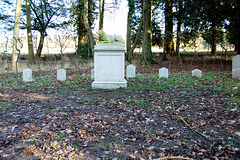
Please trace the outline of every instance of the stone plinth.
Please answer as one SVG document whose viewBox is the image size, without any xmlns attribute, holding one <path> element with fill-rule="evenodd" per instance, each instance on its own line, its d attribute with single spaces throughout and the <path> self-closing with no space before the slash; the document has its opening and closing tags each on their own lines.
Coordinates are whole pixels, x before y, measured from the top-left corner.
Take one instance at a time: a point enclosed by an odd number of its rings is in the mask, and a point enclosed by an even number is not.
<svg viewBox="0 0 240 160">
<path fill-rule="evenodd" d="M 111 89 L 123 87 L 127 87 L 127 82 L 124 78 L 125 55 L 124 50 L 124 45 L 119 43 L 99 43 L 95 45 L 94 50 L 94 80 L 92 84 L 92 88 Z"/>
<path fill-rule="evenodd" d="M 235 78 L 240 78 L 240 55 L 237 55 L 233 57 L 232 62 L 232 77 Z"/>
</svg>

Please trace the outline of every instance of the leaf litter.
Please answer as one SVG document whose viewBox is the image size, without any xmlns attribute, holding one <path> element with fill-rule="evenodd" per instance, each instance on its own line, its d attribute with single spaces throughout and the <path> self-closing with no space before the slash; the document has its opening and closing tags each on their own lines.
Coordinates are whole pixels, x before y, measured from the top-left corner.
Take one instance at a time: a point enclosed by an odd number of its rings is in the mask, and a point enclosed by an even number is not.
<svg viewBox="0 0 240 160">
<path fill-rule="evenodd" d="M 1 159 L 155 159 L 165 157 L 186 157 L 194 159 L 239 159 L 240 155 L 240 145 L 239 92 L 224 87 L 225 78 L 229 73 L 224 74 L 220 81 L 216 82 L 208 75 L 203 79 L 190 78 L 189 76 L 176 74 L 173 78 L 166 79 L 152 78 L 155 75 L 140 75 L 136 78 L 129 80 L 128 89 L 108 90 L 91 90 L 91 79 L 86 76 L 80 77 L 78 81 L 70 80 L 66 82 L 56 82 L 42 85 L 40 81 L 25 84 L 19 83 L 12 86 L 10 91 L 3 91 L 0 95 L 4 106 L 6 101 L 10 107 L 1 110 L 0 127 L 0 151 Z M 190 81 L 195 83 L 188 83 L 184 84 L 183 81 Z"/>
</svg>

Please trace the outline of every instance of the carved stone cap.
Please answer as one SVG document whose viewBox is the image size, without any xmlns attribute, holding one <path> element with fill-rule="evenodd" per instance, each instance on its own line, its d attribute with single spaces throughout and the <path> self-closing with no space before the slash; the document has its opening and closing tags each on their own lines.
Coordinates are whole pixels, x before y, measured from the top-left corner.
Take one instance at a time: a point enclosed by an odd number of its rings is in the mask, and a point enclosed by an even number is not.
<svg viewBox="0 0 240 160">
<path fill-rule="evenodd" d="M 117 50 L 124 51 L 125 50 L 124 45 L 124 44 L 116 42 L 112 43 L 98 43 L 94 46 L 94 50 Z"/>
</svg>

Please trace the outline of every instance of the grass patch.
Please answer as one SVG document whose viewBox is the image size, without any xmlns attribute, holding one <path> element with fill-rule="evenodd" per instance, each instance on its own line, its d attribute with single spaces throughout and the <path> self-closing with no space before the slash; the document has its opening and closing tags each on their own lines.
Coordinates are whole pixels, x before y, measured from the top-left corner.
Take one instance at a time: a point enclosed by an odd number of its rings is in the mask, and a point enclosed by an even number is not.
<svg viewBox="0 0 240 160">
<path fill-rule="evenodd" d="M 3 111 L 7 109 L 13 108 L 12 103 L 8 101 L 2 100 L 0 100 L 0 110 Z"/>
<path fill-rule="evenodd" d="M 158 75 L 148 74 L 137 74 L 135 78 L 128 78 L 128 87 L 120 90 L 121 91 L 131 92 L 133 91 L 156 90 L 163 90 L 170 91 L 175 88 L 181 87 L 189 94 L 194 95 L 199 94 L 193 90 L 191 93 L 188 93 L 193 88 L 197 88 L 211 91 L 216 94 L 224 93 L 228 94 L 233 95 L 230 103 L 236 103 L 240 101 L 239 95 L 239 88 L 234 90 L 233 88 L 236 87 L 239 82 L 239 80 L 231 77 L 231 72 L 211 73 L 204 73 L 201 78 L 192 77 L 191 73 L 182 72 L 180 73 L 174 73 L 170 74 L 169 78 L 159 78 Z M 2 88 L 3 92 L 12 92 L 13 90 L 30 91 L 47 90 L 51 92 L 59 92 L 61 93 L 71 91 L 96 91 L 91 88 L 92 79 L 90 75 L 80 75 L 77 73 L 69 73 L 69 76 L 66 81 L 62 82 L 56 80 L 56 76 L 55 74 L 36 76 L 35 81 L 31 82 L 22 82 L 22 79 L 13 75 L 8 74 L 2 74 L 2 79 L 0 79 L 0 84 Z M 184 96 L 185 92 L 180 95 Z M 84 102 L 89 100 L 83 100 Z M 115 91 L 118 92 L 117 88 Z M 5 101 L 1 103 L 6 103 Z"/>
</svg>

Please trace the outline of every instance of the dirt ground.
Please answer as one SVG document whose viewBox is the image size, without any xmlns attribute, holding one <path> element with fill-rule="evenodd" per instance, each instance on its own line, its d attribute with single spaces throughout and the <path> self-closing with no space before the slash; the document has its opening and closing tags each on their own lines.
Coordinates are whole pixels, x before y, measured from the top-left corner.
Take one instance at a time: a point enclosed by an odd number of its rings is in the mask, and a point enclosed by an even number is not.
<svg viewBox="0 0 240 160">
<path fill-rule="evenodd" d="M 91 81 L 89 74 L 89 67 L 77 69 L 68 68 L 68 81 L 51 83 L 42 80 L 26 84 L 20 81 L 15 84 L 1 82 L 4 89 L 0 89 L 0 104 L 2 108 L 0 112 L 0 159 L 120 159 L 200 159 L 208 160 L 212 159 L 231 160 L 240 159 L 240 108 L 240 102 L 235 100 L 239 96 L 239 92 L 231 92 L 218 90 L 217 85 L 221 89 L 221 84 L 194 79 L 196 83 L 191 86 L 185 87 L 178 85 L 164 85 L 155 89 L 151 88 L 140 89 L 96 90 L 91 89 Z M 184 72 L 186 75 L 196 68 L 200 69 L 204 72 L 219 73 L 219 77 L 225 80 L 231 76 L 231 61 L 226 61 L 208 59 L 201 57 L 183 57 L 182 67 L 178 58 L 170 56 L 170 61 L 163 62 L 159 57 L 155 57 L 157 64 L 146 66 L 141 66 L 134 62 L 138 72 L 146 76 L 158 74 L 158 69 L 162 67 L 169 68 L 170 74 Z M 150 78 L 136 78 L 128 81 L 129 88 L 143 84 L 159 84 L 158 80 Z M 55 69 L 33 73 L 35 77 L 55 73 Z M 78 71 L 87 75 L 79 78 Z M 160 83 L 164 83 L 168 80 L 162 79 Z M 234 81 L 239 84 L 239 79 Z M 174 74 L 176 81 L 178 76 Z M 80 79 L 75 82 L 76 77 Z"/>
</svg>

